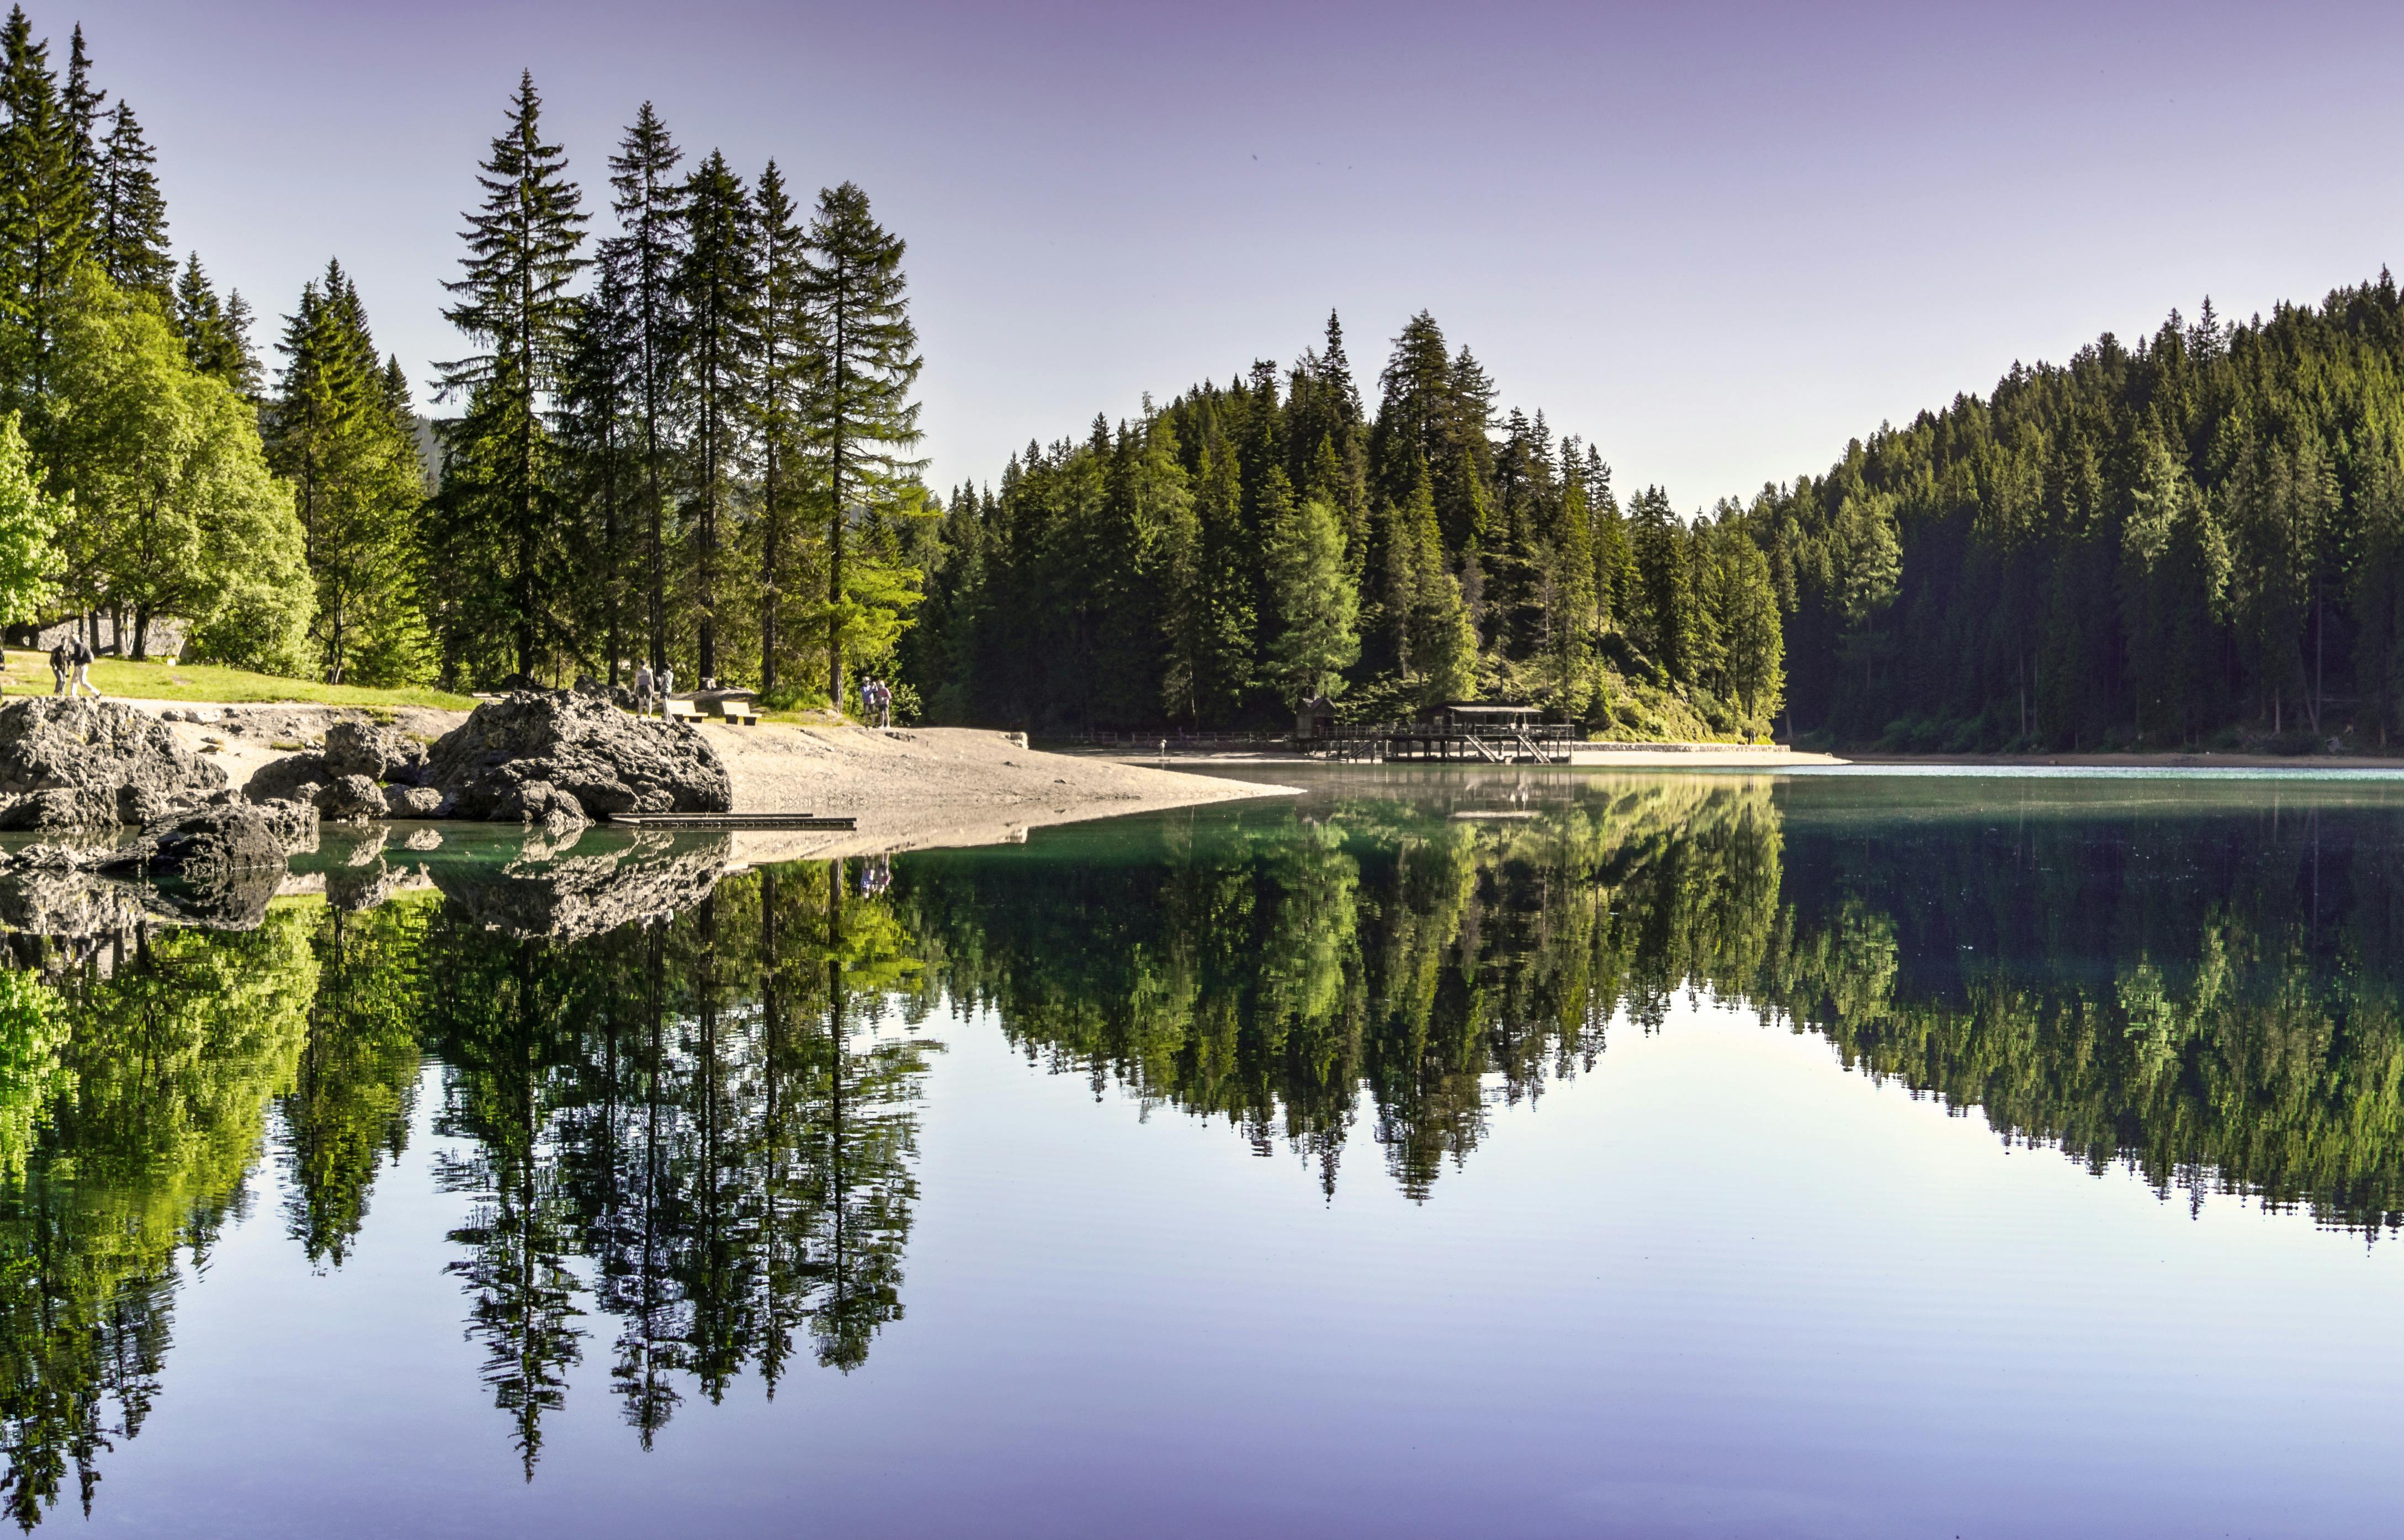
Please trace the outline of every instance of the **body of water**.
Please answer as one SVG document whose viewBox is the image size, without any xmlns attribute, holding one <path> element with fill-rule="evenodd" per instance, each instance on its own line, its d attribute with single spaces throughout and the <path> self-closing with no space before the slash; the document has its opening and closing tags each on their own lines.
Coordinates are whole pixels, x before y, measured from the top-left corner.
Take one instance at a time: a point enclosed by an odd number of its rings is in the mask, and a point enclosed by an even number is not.
<svg viewBox="0 0 2404 1540">
<path fill-rule="evenodd" d="M 509 831 L 328 834 L 284 895 L 147 892 L 43 872 L 0 877 L 0 1346 L 6 1504 L 22 1527 L 114 1535 L 832 1535 L 2363 1536 L 2393 1527 L 2404 1388 L 2404 781 L 2376 778 L 1388 771 L 1315 775 L 1309 795 L 1039 831 L 1022 845 L 720 873 L 723 836 L 526 838 Z"/>
</svg>

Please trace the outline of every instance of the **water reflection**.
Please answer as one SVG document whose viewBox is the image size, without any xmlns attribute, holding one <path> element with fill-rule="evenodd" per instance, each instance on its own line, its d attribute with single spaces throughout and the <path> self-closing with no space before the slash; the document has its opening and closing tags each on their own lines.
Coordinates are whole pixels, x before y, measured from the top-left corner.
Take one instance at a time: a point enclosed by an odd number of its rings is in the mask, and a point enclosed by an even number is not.
<svg viewBox="0 0 2404 1540">
<path fill-rule="evenodd" d="M 444 1254 L 493 1403 L 531 1479 L 550 1417 L 574 1394 L 613 1396 L 635 1441 L 648 1449 L 683 1407 L 756 1373 L 771 1394 L 801 1363 L 849 1372 L 901 1316 L 929 1016 L 987 1013 L 1035 1064 L 1232 1127 L 1256 1152 L 1297 1156 L 1331 1195 L 1363 1128 L 1388 1180 L 1423 1201 L 1516 1104 L 1595 1066 L 1610 1029 L 1657 1030 L 1681 992 L 1702 991 L 1829 1042 L 1846 1065 L 1983 1113 L 2007 1138 L 2056 1144 L 2100 1171 L 2124 1162 L 2166 1194 L 2243 1191 L 2375 1238 L 2404 1216 L 2403 801 L 2388 791 L 1776 781 L 1758 777 L 1407 777 L 1368 773 L 1292 802 L 1059 829 L 1023 845 L 735 873 L 724 837 L 588 834 L 562 844 L 460 833 L 431 848 L 335 833 L 239 929 L 176 929 L 157 891 L 70 873 L 15 873 L 13 966 L 0 975 L 0 1430 L 10 1514 L 31 1529 L 70 1485 L 88 1509 L 105 1454 L 136 1434 L 161 1389 L 176 1290 L 273 1162 L 295 1253 L 322 1272 L 349 1259 L 429 1091 L 439 1178 L 459 1212 Z"/>
</svg>

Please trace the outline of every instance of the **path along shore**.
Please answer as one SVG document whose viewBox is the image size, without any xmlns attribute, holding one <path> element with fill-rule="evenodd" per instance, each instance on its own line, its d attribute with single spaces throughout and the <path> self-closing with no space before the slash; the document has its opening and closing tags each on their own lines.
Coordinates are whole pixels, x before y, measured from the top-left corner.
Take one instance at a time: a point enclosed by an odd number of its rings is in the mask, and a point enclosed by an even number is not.
<svg viewBox="0 0 2404 1540">
<path fill-rule="evenodd" d="M 859 822 L 851 833 L 742 831 L 734 835 L 738 861 L 751 863 L 1021 840 L 1033 827 L 1292 792 L 1296 789 L 1025 749 L 1002 732 L 952 728 L 873 729 L 765 722 L 748 728 L 704 721 L 695 726 L 724 762 L 733 784 L 734 811 L 852 815 Z M 215 760 L 238 788 L 264 764 L 319 741 L 332 721 L 361 714 L 356 707 L 125 700 L 124 704 L 164 717 L 180 743 Z M 392 726 L 430 740 L 464 721 L 467 712 L 405 707 L 393 714 Z"/>
</svg>

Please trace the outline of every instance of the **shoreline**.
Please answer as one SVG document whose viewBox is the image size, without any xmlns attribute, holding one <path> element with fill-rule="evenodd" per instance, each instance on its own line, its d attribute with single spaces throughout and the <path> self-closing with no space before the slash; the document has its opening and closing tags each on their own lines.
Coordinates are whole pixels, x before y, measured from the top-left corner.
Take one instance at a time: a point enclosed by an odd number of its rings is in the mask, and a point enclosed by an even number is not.
<svg viewBox="0 0 2404 1540">
<path fill-rule="evenodd" d="M 1021 841 L 1031 828 L 1259 797 L 1298 794 L 1298 789 L 1025 749 L 999 731 L 955 728 L 872 729 L 856 726 L 765 722 L 747 728 L 705 720 L 694 724 L 728 769 L 735 811 L 849 814 L 859 820 L 853 833 L 745 832 L 735 834 L 737 861 L 746 863 Z M 201 716 L 167 721 L 180 745 L 219 764 L 238 790 L 261 767 L 321 735 L 331 721 L 362 714 L 360 707 L 288 704 L 199 703 L 110 697 L 150 715 Z M 412 707 L 395 713 L 394 726 L 430 738 L 468 720 L 468 712 Z"/>
</svg>

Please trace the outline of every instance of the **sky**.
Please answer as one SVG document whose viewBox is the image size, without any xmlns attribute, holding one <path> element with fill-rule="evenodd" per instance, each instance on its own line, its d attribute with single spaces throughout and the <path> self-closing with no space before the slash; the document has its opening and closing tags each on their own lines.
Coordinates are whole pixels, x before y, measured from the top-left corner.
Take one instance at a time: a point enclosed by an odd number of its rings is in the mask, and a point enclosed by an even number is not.
<svg viewBox="0 0 2404 1540">
<path fill-rule="evenodd" d="M 330 256 L 353 273 L 379 340 L 423 386 L 460 344 L 440 315 L 477 173 L 521 70 L 531 70 L 599 233 L 608 230 L 606 159 L 641 102 L 653 102 L 692 162 L 717 147 L 748 176 L 773 156 L 800 189 L 855 181 L 906 243 L 931 485 L 996 479 L 1009 455 L 1268 358 L 1287 364 L 1339 313 L 1365 397 L 1403 321 L 1425 308 L 1518 405 L 1600 446 L 1623 490 L 1658 483 L 1683 510 L 1826 468 L 1851 439 L 1991 385 L 2016 361 L 2061 360 L 2107 329 L 2132 340 L 2206 297 L 2236 317 L 2372 277 L 2400 250 L 2403 6 L 1866 5 L 972 4 L 384 4 L 42 0 L 29 13 L 63 64 L 69 27 L 83 23 L 100 87 L 131 102 L 157 149 L 175 241 L 260 313 L 260 347 Z"/>
</svg>

